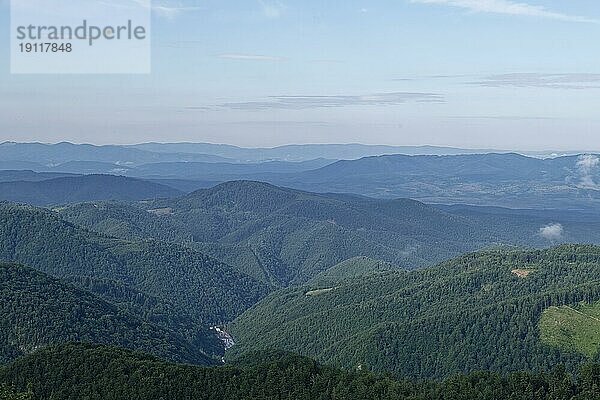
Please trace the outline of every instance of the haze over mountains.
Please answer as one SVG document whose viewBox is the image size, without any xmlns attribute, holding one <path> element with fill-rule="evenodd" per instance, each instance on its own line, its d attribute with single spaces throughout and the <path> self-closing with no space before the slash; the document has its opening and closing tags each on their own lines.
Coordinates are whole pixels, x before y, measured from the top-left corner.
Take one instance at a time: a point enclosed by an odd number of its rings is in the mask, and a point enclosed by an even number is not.
<svg viewBox="0 0 600 400">
<path fill-rule="evenodd" d="M 100 393 L 117 398 L 182 398 L 205 394 L 204 398 L 311 398 L 309 394 L 328 393 L 331 398 L 384 398 L 455 399 L 453 390 L 486 399 L 584 399 L 600 381 L 600 366 L 592 363 L 600 361 L 600 274 L 599 158 L 591 154 L 546 158 L 507 153 L 462 153 L 459 149 L 374 147 L 355 145 L 290 146 L 274 149 L 243 149 L 231 146 L 182 144 L 96 147 L 60 144 L 0 144 L 0 166 L 28 167 L 0 171 L 0 258 L 0 397 L 34 388 L 33 398 L 82 398 Z M 521 397 L 534 390 L 537 397 Z M 103 379 L 117 382 L 108 388 Z M 402 150 L 408 154 L 382 154 Z"/>
<path fill-rule="evenodd" d="M 485 153 L 493 152 L 493 150 L 477 149 L 466 149 L 438 146 L 397 146 L 350 144 L 317 144 L 287 145 L 270 148 L 245 148 L 228 145 L 219 145 L 204 143 L 197 144 L 191 143 L 176 143 L 168 144 L 149 143 L 131 146 L 138 149 L 164 153 L 187 152 L 211 154 L 226 158 L 248 162 L 262 162 L 271 160 L 290 161 L 304 161 L 321 158 L 334 160 L 345 159 L 356 159 L 368 156 L 391 154 L 426 155 L 448 155 Z"/>
<path fill-rule="evenodd" d="M 594 155 L 569 156 L 550 159 L 531 158 L 515 154 L 493 154 L 446 156 L 412 156 L 396 155 L 364 158 L 352 161 L 340 161 L 320 169 L 282 178 L 286 185 L 316 191 L 324 190 L 342 192 L 352 191 L 365 195 L 384 198 L 407 197 L 430 203 L 453 203 L 501 206 L 513 208 L 597 208 L 599 198 L 600 186 L 595 182 L 600 182 L 599 158 Z"/>
<path fill-rule="evenodd" d="M 139 200 L 177 196 L 183 193 L 172 187 L 153 182 L 119 176 L 103 175 L 86 175 L 84 176 L 70 176 L 47 179 L 39 177 L 37 181 L 16 181 L 0 182 L 0 199 L 17 202 L 43 206 L 100 199 L 129 200 Z M 21 177 L 9 178 L 5 175 L 3 179 L 19 179 Z M 0 176 L 4 175 L 0 170 Z"/>
<path fill-rule="evenodd" d="M 309 145 L 287 146 L 271 149 L 246 149 L 224 145 L 196 144 L 149 144 L 130 146 L 97 146 L 62 143 L 56 145 L 5 143 L 0 145 L 0 162 L 4 171 L 0 172 L 0 181 L 42 181 L 53 177 L 63 177 L 69 174 L 106 174 L 145 179 L 174 189 L 172 193 L 156 187 L 141 192 L 139 197 L 124 192 L 108 193 L 88 193 L 78 198 L 48 193 L 43 184 L 12 184 L 2 191 L 5 200 L 28 201 L 39 192 L 42 204 L 90 200 L 126 200 L 176 196 L 178 191 L 190 192 L 232 180 L 254 180 L 314 192 L 353 193 L 382 198 L 409 198 L 428 203 L 487 205 L 514 208 L 597 209 L 600 180 L 599 158 L 591 153 L 549 158 L 530 157 L 513 153 L 495 153 L 447 148 L 349 145 Z M 29 172 L 27 177 L 24 169 L 44 174 L 39 175 Z"/>
<path fill-rule="evenodd" d="M 295 162 L 308 161 L 321 158 L 336 160 L 343 159 L 356 159 L 368 156 L 391 154 L 408 154 L 413 155 L 434 154 L 438 155 L 453 154 L 487 153 L 493 150 L 474 150 L 435 146 L 393 146 L 350 144 L 323 144 L 289 145 L 271 148 L 246 148 L 222 144 L 198 143 L 148 143 L 133 145 L 108 145 L 98 146 L 86 144 L 74 144 L 66 142 L 54 144 L 5 142 L 0 144 L 0 159 L 7 161 L 17 161 L 56 165 L 72 161 L 91 161 L 120 164 L 124 166 L 155 162 L 190 161 L 256 163 L 268 161 L 286 161 Z"/>
</svg>

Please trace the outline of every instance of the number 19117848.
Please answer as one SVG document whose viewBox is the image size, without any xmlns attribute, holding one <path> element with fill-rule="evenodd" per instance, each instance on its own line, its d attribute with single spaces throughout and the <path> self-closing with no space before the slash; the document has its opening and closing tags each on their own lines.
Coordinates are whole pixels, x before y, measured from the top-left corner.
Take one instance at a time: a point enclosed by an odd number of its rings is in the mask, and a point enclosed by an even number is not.
<svg viewBox="0 0 600 400">
<path fill-rule="evenodd" d="M 73 50 L 71 43 L 20 43 L 19 46 L 21 53 L 71 53 Z"/>
</svg>

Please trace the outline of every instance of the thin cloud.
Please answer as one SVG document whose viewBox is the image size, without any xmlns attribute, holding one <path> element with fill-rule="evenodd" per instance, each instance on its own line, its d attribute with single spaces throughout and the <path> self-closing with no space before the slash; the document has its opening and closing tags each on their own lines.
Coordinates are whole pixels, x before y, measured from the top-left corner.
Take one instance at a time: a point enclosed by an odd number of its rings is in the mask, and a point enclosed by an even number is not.
<svg viewBox="0 0 600 400">
<path fill-rule="evenodd" d="M 221 104 L 216 107 L 238 110 L 255 111 L 273 109 L 279 109 L 298 110 L 316 108 L 328 108 L 352 106 L 390 106 L 402 104 L 410 102 L 431 103 L 441 103 L 445 101 L 442 95 L 433 93 L 424 93 L 396 92 L 394 93 L 383 93 L 367 95 L 346 95 L 324 96 L 275 96 L 269 97 L 263 101 L 257 101 L 226 103 Z"/>
<path fill-rule="evenodd" d="M 183 108 L 184 110 L 193 111 L 214 111 L 217 109 L 213 106 L 187 106 Z"/>
<path fill-rule="evenodd" d="M 322 64 L 340 64 L 344 63 L 344 61 L 335 59 L 315 59 L 310 61 L 311 63 Z"/>
<path fill-rule="evenodd" d="M 276 19 L 280 18 L 285 10 L 285 6 L 281 3 L 277 1 L 275 2 L 268 1 L 262 0 L 258 0 L 260 5 L 264 16 L 270 19 Z"/>
<path fill-rule="evenodd" d="M 600 89 L 600 74 L 592 73 L 577 73 L 555 74 L 527 73 L 513 73 L 509 74 L 494 75 L 477 82 L 469 82 L 472 84 L 484 87 L 512 87 L 529 88 L 570 89 Z"/>
<path fill-rule="evenodd" d="M 471 116 L 448 116 L 444 118 L 453 119 L 467 119 L 471 120 L 475 119 L 494 120 L 520 121 L 527 121 L 531 120 L 535 121 L 540 120 L 554 120 L 558 119 L 557 117 L 539 116 L 522 116 L 500 115 L 473 115 Z"/>
<path fill-rule="evenodd" d="M 254 126 L 263 127 L 270 127 L 268 128 L 284 126 L 291 127 L 329 127 L 333 125 L 329 122 L 319 121 L 300 121 L 278 120 L 266 120 L 264 121 L 236 121 L 228 123 L 230 125 Z"/>
<path fill-rule="evenodd" d="M 220 54 L 217 58 L 233 60 L 256 61 L 282 61 L 286 58 L 275 56 L 261 55 L 249 54 Z"/>
<path fill-rule="evenodd" d="M 542 6 L 508 0 L 410 0 L 412 3 L 445 5 L 464 9 L 470 12 L 481 13 L 485 13 L 542 18 L 550 19 L 569 22 L 590 23 L 599 24 L 599 20 L 582 16 L 572 15 L 554 11 Z"/>
<path fill-rule="evenodd" d="M 474 77 L 473 75 L 461 74 L 454 75 L 426 75 L 422 76 L 402 77 L 390 79 L 393 81 L 412 81 L 435 80 L 449 80 L 461 78 Z"/>
<path fill-rule="evenodd" d="M 157 0 L 131 0 L 135 3 L 140 6 L 150 8 L 153 13 L 158 16 L 168 19 L 173 19 L 177 17 L 181 14 L 187 12 L 197 11 L 203 8 L 200 7 L 184 5 L 180 3 L 175 3 L 166 1 L 160 2 L 155 1 Z"/>
</svg>

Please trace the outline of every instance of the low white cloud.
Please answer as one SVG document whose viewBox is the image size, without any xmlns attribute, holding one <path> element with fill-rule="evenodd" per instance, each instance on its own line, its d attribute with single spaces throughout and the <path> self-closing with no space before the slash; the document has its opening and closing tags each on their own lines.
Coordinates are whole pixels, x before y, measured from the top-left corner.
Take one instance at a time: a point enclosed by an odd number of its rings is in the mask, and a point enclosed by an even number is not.
<svg viewBox="0 0 600 400">
<path fill-rule="evenodd" d="M 552 242 L 556 241 L 561 240 L 563 236 L 564 230 L 563 226 L 559 223 L 554 223 L 543 227 L 539 229 L 539 234 L 544 238 Z"/>
<path fill-rule="evenodd" d="M 600 185 L 597 184 L 594 179 L 594 173 L 597 168 L 600 164 L 600 158 L 595 155 L 580 155 L 577 162 L 577 167 L 580 174 L 580 180 L 579 187 L 586 189 L 600 190 Z"/>
<path fill-rule="evenodd" d="M 571 22 L 600 23 L 600 21 L 583 16 L 571 15 L 553 11 L 545 7 L 526 3 L 507 0 L 410 0 L 412 3 L 445 5 L 464 9 L 471 12 L 501 14 L 505 15 L 533 17 L 551 19 Z"/>
</svg>

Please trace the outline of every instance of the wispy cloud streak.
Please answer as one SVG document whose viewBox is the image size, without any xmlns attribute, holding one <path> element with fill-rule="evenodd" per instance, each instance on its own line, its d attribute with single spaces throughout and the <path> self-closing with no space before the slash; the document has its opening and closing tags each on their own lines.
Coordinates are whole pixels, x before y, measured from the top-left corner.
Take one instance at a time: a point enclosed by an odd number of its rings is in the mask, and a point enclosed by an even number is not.
<svg viewBox="0 0 600 400">
<path fill-rule="evenodd" d="M 529 87 L 534 88 L 565 89 L 600 89 L 600 74 L 592 73 L 576 73 L 554 74 L 530 73 L 513 73 L 509 74 L 494 75 L 477 82 L 470 82 L 470 84 L 486 87 L 516 87 L 525 88 Z"/>
<path fill-rule="evenodd" d="M 570 22 L 590 23 L 599 24 L 600 20 L 582 16 L 572 15 L 554 11 L 542 6 L 508 0 L 410 0 L 412 3 L 445 5 L 464 9 L 471 12 L 480 13 L 486 13 L 532 17 L 551 19 Z"/>
<path fill-rule="evenodd" d="M 433 93 L 424 93 L 396 92 L 394 93 L 383 93 L 367 95 L 345 95 L 323 96 L 273 96 L 268 98 L 263 101 L 256 101 L 229 103 L 224 103 L 216 106 L 222 108 L 252 111 L 274 109 L 281 109 L 298 110 L 316 108 L 325 108 L 355 106 L 388 106 L 397 105 L 409 102 L 432 103 L 441 103 L 445 101 L 442 95 Z"/>
<path fill-rule="evenodd" d="M 263 55 L 245 54 L 220 54 L 217 58 L 234 60 L 251 61 L 281 61 L 285 60 L 283 57 Z"/>
<path fill-rule="evenodd" d="M 184 5 L 180 3 L 176 3 L 167 1 L 160 2 L 155 0 L 130 0 L 140 6 L 150 8 L 155 15 L 165 18 L 169 19 L 173 19 L 183 13 L 188 12 L 196 11 L 202 9 L 201 7 Z"/>
</svg>

